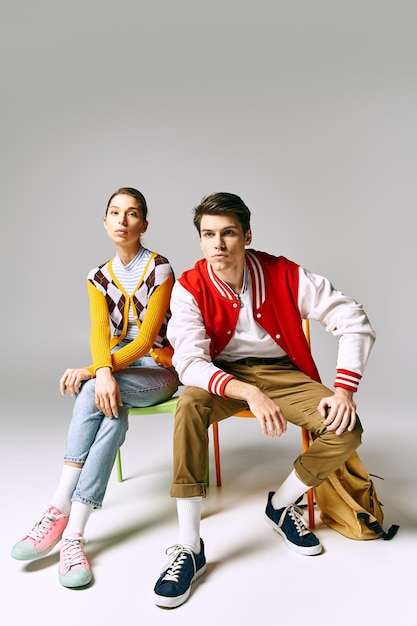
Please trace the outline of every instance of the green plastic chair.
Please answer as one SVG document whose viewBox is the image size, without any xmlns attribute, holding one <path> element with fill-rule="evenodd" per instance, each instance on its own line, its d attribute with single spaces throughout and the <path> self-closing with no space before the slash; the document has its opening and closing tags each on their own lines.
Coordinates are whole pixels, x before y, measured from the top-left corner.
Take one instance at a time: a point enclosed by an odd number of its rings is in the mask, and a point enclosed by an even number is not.
<svg viewBox="0 0 417 626">
<path fill-rule="evenodd" d="M 152 406 L 142 407 L 132 407 L 129 411 L 129 416 L 143 416 L 170 413 L 174 415 L 175 413 L 179 395 L 175 395 L 166 401 Z M 213 426 L 213 433 L 214 449 L 216 469 L 217 486 L 221 486 L 220 459 L 219 448 L 218 425 L 216 422 Z M 123 482 L 123 474 L 120 447 L 117 453 L 115 462 L 117 474 L 117 478 L 119 482 Z M 209 461 L 207 456 L 206 483 L 209 487 Z"/>
<path fill-rule="evenodd" d="M 151 415 L 168 413 L 175 414 L 176 407 L 179 397 L 180 396 L 173 396 L 168 400 L 164 402 L 152 406 L 144 407 L 134 407 L 129 410 L 129 416 L 146 415 Z M 121 456 L 121 452 L 120 447 L 117 453 L 115 464 L 117 472 L 117 478 L 119 482 L 123 482 L 123 476 Z"/>
</svg>

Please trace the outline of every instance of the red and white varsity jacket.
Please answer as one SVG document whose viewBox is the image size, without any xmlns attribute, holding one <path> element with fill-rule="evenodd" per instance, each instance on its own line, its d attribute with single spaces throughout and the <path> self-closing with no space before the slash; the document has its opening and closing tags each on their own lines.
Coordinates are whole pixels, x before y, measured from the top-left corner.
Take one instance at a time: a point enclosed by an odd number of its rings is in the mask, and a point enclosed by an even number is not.
<svg viewBox="0 0 417 626">
<path fill-rule="evenodd" d="M 284 257 L 279 257 L 253 250 L 246 250 L 246 263 L 251 282 L 253 316 L 256 321 L 289 357 L 299 369 L 315 380 L 320 380 L 318 371 L 302 328 L 302 319 L 317 320 L 339 340 L 336 377 L 334 385 L 356 392 L 376 336 L 361 305 L 351 298 L 336 290 L 326 278 L 312 273 Z M 233 377 L 218 367 L 213 361 L 221 360 L 222 352 L 234 334 L 240 310 L 240 303 L 232 289 L 216 275 L 211 266 L 203 259 L 198 261 L 192 269 L 184 272 L 174 286 L 171 299 L 172 316 L 168 326 L 168 338 L 174 349 L 173 363 L 183 384 L 201 387 L 212 393 L 225 397 L 224 388 Z M 246 356 L 254 354 L 238 354 L 236 360 Z"/>
</svg>

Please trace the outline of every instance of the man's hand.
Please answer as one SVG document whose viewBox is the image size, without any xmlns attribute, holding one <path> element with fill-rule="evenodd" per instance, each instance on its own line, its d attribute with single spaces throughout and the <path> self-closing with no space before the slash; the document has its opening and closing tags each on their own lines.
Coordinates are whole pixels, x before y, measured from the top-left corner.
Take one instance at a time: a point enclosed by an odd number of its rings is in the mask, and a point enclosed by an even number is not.
<svg viewBox="0 0 417 626">
<path fill-rule="evenodd" d="M 97 369 L 96 374 L 95 399 L 97 408 L 105 414 L 109 418 L 118 417 L 118 407 L 122 405 L 120 390 L 115 378 L 112 373 L 110 368 L 106 367 Z"/>
<path fill-rule="evenodd" d="M 79 391 L 80 386 L 82 381 L 88 380 L 93 377 L 87 369 L 83 368 L 71 368 L 66 370 L 64 374 L 60 380 L 60 391 L 63 396 L 67 391 L 71 396 L 75 396 Z"/>
<path fill-rule="evenodd" d="M 356 404 L 353 399 L 353 392 L 347 390 L 340 387 L 337 387 L 333 396 L 328 397 L 321 400 L 318 406 L 318 410 L 325 419 L 324 424 L 329 431 L 335 431 L 336 435 L 341 435 L 345 430 L 352 431 L 356 423 Z"/>
<path fill-rule="evenodd" d="M 260 401 L 248 402 L 250 410 L 253 413 L 260 423 L 263 434 L 268 437 L 279 437 L 285 433 L 287 429 L 287 421 L 281 409 L 269 398 L 262 393 L 263 397 Z"/>
<path fill-rule="evenodd" d="M 225 392 L 228 397 L 247 401 L 250 410 L 260 423 L 263 434 L 268 437 L 279 437 L 285 433 L 287 429 L 287 421 L 280 407 L 278 406 L 256 386 L 234 379 L 228 382 L 225 388 Z"/>
</svg>

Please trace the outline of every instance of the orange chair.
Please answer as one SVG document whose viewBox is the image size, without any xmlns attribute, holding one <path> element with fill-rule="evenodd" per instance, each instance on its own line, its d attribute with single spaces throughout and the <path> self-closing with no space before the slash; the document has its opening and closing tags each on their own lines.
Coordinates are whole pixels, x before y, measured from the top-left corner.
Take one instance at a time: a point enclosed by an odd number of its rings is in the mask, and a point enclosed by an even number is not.
<svg viewBox="0 0 417 626">
<path fill-rule="evenodd" d="M 215 460 L 216 478 L 218 488 L 222 485 L 220 457 L 219 431 L 217 421 L 213 425 L 213 440 Z M 307 492 L 308 524 L 311 529 L 315 529 L 314 500 L 314 489 L 310 488 Z M 308 430 L 303 428 L 302 431 L 302 450 L 303 452 L 310 446 L 310 435 Z M 310 335 L 309 320 L 303 320 L 303 329 L 308 342 L 310 346 Z M 235 415 L 235 417 L 246 418 L 253 418 L 255 417 L 250 410 L 243 410 Z"/>
</svg>

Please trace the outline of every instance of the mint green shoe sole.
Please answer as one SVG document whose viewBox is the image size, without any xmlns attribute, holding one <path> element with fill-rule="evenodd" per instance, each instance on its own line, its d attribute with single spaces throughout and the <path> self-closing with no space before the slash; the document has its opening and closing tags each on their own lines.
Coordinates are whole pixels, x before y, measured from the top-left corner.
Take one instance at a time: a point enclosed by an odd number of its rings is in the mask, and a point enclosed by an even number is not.
<svg viewBox="0 0 417 626">
<path fill-rule="evenodd" d="M 48 546 L 44 548 L 39 550 L 35 550 L 31 545 L 24 541 L 20 541 L 16 543 L 13 547 L 11 551 L 11 555 L 14 559 L 21 560 L 33 560 L 41 558 L 49 553 L 61 539 L 60 535 L 53 543 Z"/>
<path fill-rule="evenodd" d="M 65 575 L 58 573 L 59 581 L 64 587 L 70 588 L 74 588 L 83 587 L 89 584 L 92 580 L 92 572 L 84 568 L 76 570 Z"/>
</svg>

